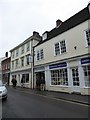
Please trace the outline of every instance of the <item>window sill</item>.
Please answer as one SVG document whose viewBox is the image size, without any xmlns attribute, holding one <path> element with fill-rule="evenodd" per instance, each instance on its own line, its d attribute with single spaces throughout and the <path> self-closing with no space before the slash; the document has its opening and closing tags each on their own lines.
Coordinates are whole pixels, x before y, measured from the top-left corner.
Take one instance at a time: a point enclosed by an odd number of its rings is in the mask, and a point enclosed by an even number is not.
<svg viewBox="0 0 90 120">
<path fill-rule="evenodd" d="M 84 87 L 84 89 L 90 89 L 90 87 Z"/>
<path fill-rule="evenodd" d="M 45 60 L 43 59 L 45 58 L 37 60 L 37 62 Z"/>
<path fill-rule="evenodd" d="M 64 88 L 62 87 L 68 88 L 70 86 L 60 85 L 50 85 L 50 87 L 61 87 Z"/>
<path fill-rule="evenodd" d="M 59 55 L 54 55 L 54 57 L 60 56 L 68 53 L 66 51 L 65 53 L 57 54 Z"/>
<path fill-rule="evenodd" d="M 28 85 L 29 85 L 29 82 L 23 84 Z"/>
</svg>

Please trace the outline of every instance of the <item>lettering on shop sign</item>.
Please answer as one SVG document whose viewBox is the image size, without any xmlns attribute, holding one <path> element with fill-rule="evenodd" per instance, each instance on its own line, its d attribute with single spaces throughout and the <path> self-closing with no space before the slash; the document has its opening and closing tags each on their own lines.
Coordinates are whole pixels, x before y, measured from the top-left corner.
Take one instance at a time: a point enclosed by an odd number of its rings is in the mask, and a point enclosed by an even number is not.
<svg viewBox="0 0 90 120">
<path fill-rule="evenodd" d="M 90 57 L 86 57 L 88 58 L 82 58 L 81 60 L 81 64 L 86 64 L 90 63 Z"/>
<path fill-rule="evenodd" d="M 68 65 L 66 64 L 68 63 L 65 62 L 61 63 L 49 65 L 49 69 L 58 68 L 62 67 L 66 67 Z"/>
</svg>

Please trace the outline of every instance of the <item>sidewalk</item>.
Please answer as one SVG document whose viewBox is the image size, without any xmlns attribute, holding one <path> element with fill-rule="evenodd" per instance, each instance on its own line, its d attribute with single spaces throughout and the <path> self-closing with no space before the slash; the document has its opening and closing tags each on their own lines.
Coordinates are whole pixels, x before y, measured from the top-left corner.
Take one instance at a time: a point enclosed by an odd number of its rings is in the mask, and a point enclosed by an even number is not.
<svg viewBox="0 0 90 120">
<path fill-rule="evenodd" d="M 53 98 L 55 98 L 69 101 L 76 102 L 88 105 L 90 105 L 90 96 L 83 95 L 72 93 L 74 94 L 65 93 L 61 92 L 47 91 L 39 91 L 35 89 L 25 88 L 17 87 L 16 89 L 24 91 L 33 93 L 46 96 Z"/>
</svg>

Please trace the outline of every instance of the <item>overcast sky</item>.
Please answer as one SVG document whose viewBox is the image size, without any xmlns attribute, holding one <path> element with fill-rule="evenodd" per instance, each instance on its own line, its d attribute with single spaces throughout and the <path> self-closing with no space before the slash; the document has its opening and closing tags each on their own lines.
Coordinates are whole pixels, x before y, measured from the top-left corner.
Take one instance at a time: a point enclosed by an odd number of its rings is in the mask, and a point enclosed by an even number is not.
<svg viewBox="0 0 90 120">
<path fill-rule="evenodd" d="M 0 0 L 0 58 L 4 56 L 6 51 L 8 51 L 8 52 L 13 48 L 22 42 L 33 34 L 33 31 L 37 31 L 41 36 L 45 31 L 49 31 L 52 29 L 56 26 L 56 20 L 59 19 L 63 21 L 63 22 L 84 8 L 88 5 L 89 0 Z"/>
</svg>

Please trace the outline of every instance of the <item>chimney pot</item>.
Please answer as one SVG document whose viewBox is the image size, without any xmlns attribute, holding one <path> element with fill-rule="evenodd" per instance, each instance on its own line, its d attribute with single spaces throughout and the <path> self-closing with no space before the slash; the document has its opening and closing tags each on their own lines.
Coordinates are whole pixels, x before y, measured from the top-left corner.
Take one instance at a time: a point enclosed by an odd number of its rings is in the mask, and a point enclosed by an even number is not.
<svg viewBox="0 0 90 120">
<path fill-rule="evenodd" d="M 62 21 L 58 19 L 56 22 L 56 28 L 58 28 L 62 23 Z"/>
<path fill-rule="evenodd" d="M 5 55 L 5 57 L 8 57 L 8 52 L 6 52 Z"/>
</svg>

